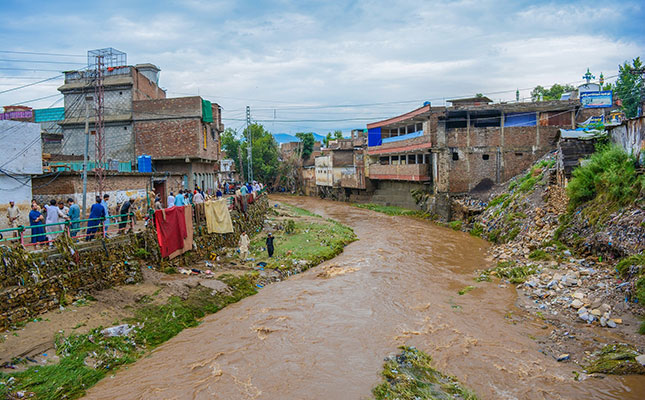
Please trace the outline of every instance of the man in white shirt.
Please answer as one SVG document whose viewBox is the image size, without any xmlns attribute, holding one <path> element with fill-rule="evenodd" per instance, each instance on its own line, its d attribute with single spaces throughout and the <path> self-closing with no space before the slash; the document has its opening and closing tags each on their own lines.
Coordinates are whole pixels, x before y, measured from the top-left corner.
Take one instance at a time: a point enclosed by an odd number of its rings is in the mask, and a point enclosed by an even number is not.
<svg viewBox="0 0 645 400">
<path fill-rule="evenodd" d="M 174 207 L 175 203 L 175 198 L 172 191 L 170 194 L 167 199 L 167 208 L 169 208 Z"/>
</svg>

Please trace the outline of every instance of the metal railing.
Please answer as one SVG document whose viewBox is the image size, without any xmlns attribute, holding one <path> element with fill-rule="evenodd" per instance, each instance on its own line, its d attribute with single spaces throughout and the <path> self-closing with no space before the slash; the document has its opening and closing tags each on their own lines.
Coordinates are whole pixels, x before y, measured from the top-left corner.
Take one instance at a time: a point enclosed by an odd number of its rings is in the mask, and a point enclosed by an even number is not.
<svg viewBox="0 0 645 400">
<path fill-rule="evenodd" d="M 0 244 L 13 243 L 17 243 L 26 248 L 30 246 L 45 245 L 53 243 L 60 234 L 67 234 L 71 239 L 81 240 L 79 239 L 91 240 L 98 236 L 106 238 L 110 233 L 110 226 L 117 226 L 116 233 L 118 235 L 124 233 L 128 228 L 134 229 L 135 213 L 128 213 L 105 217 L 74 220 L 68 220 L 54 223 L 24 226 L 13 228 L 0 229 Z M 33 233 L 35 229 L 43 229 L 43 232 Z M 53 229 L 47 229 L 45 228 L 57 227 Z"/>
</svg>

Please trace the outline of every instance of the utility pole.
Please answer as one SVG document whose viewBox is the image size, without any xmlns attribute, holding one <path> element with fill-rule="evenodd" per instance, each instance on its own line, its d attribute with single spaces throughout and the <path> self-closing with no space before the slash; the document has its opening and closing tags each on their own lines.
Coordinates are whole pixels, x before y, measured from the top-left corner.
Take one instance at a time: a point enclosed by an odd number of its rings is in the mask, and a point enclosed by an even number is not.
<svg viewBox="0 0 645 400">
<path fill-rule="evenodd" d="M 243 164 L 243 156 L 241 146 L 239 146 L 238 149 L 238 153 L 239 169 L 240 167 L 239 173 L 242 181 L 244 177 Z"/>
<path fill-rule="evenodd" d="M 93 97 L 89 96 L 85 96 L 85 145 L 84 152 L 83 175 L 83 191 L 82 204 L 83 220 L 86 216 L 86 210 L 87 180 L 88 159 L 89 145 L 89 102 L 93 101 Z"/>
<path fill-rule="evenodd" d="M 248 181 L 249 183 L 253 181 L 253 177 L 252 154 L 252 142 L 251 125 L 251 121 L 250 106 L 246 106 L 246 113 L 247 135 L 247 154 L 248 160 L 247 165 L 248 163 L 247 171 Z"/>
</svg>

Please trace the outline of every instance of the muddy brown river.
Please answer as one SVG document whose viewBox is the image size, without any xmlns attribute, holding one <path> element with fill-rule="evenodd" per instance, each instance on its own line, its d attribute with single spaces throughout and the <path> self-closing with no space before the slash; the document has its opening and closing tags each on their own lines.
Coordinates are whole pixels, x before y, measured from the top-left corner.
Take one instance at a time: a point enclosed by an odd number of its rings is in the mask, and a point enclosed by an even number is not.
<svg viewBox="0 0 645 400">
<path fill-rule="evenodd" d="M 412 345 L 430 353 L 438 369 L 455 376 L 484 399 L 645 399 L 645 383 L 642 377 L 611 377 L 573 381 L 573 365 L 559 362 L 540 353 L 538 345 L 530 337 L 540 329 L 535 326 L 509 323 L 503 316 L 509 311 L 520 312 L 514 306 L 517 295 L 513 288 L 500 289 L 493 283 L 477 284 L 478 288 L 463 296 L 456 295 L 458 290 L 473 283 L 473 270 L 488 267 L 485 241 L 422 221 L 406 217 L 393 217 L 339 203 L 309 198 L 282 197 L 277 199 L 337 220 L 352 227 L 360 239 L 345 248 L 342 254 L 324 264 L 340 266 L 339 274 L 327 279 L 318 277 L 316 268 L 263 289 L 258 293 L 205 318 L 200 326 L 184 331 L 133 365 L 102 381 L 89 391 L 87 399 L 365 399 L 371 397 L 371 388 L 378 384 L 384 357 L 397 351 L 398 345 Z"/>
</svg>

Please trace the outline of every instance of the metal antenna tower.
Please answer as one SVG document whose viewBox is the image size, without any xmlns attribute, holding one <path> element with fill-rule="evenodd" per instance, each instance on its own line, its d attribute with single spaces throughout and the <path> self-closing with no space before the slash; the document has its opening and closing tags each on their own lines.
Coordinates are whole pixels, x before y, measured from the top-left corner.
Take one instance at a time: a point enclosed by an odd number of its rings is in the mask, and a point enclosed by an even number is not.
<svg viewBox="0 0 645 400">
<path fill-rule="evenodd" d="M 114 68 L 127 65 L 127 54 L 113 48 L 96 49 L 88 51 L 88 73 L 93 73 L 94 82 L 95 130 L 95 172 L 97 183 L 97 190 L 100 195 L 103 195 L 105 188 L 106 154 L 105 113 L 105 93 L 104 80 L 106 74 L 111 75 Z"/>
<path fill-rule="evenodd" d="M 100 196 L 102 196 L 104 191 L 105 169 L 105 143 L 104 120 L 104 64 L 103 55 L 95 55 L 95 83 L 94 87 L 95 91 L 95 138 L 96 160 L 95 174 L 97 182 L 97 189 Z"/>
<path fill-rule="evenodd" d="M 247 175 L 249 183 L 253 181 L 253 176 L 252 155 L 252 142 L 251 125 L 251 121 L 250 106 L 246 106 L 246 113 L 247 135 Z"/>
</svg>

